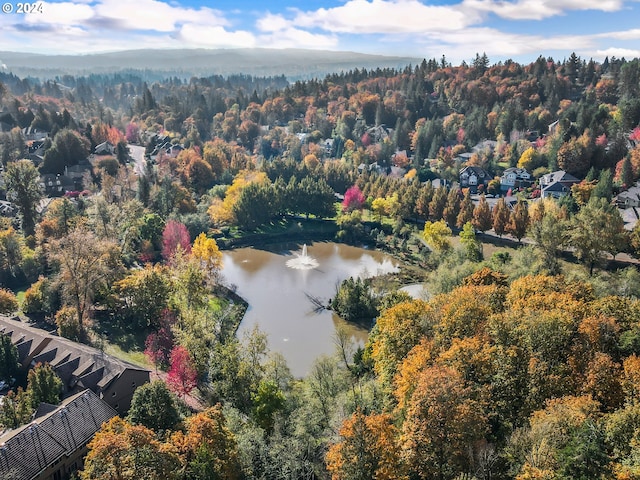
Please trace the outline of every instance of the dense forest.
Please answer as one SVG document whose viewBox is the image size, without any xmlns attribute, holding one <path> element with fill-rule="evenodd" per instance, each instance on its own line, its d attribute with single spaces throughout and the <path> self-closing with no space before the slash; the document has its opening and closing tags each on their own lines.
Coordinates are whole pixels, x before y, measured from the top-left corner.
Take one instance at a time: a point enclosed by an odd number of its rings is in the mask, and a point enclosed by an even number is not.
<svg viewBox="0 0 640 480">
<path fill-rule="evenodd" d="M 614 199 L 640 178 L 640 61 L 611 58 L 599 63 L 573 56 L 562 61 L 541 57 L 527 66 L 510 61 L 493 64 L 480 53 L 470 63 L 453 67 L 444 57 L 401 69 L 352 70 L 305 82 L 288 83 L 285 77 L 214 76 L 186 81 L 172 76 L 149 84 L 134 74 L 63 76 L 46 81 L 0 73 L 0 154 L 5 215 L 0 223 L 0 314 L 18 312 L 58 330 L 59 335 L 95 345 L 111 345 L 119 355 L 159 370 L 163 379 L 138 388 L 128 417 L 107 423 L 93 439 L 81 479 L 175 478 L 490 479 L 631 479 L 640 477 L 640 300 L 640 276 L 635 265 L 617 269 L 607 261 L 622 256 L 630 263 L 640 250 L 640 228 L 627 229 Z M 269 350 L 267 337 L 257 329 L 240 339 L 234 333 L 244 310 L 222 275 L 221 250 L 264 237 L 266 231 L 289 234 L 289 226 L 301 229 L 331 224 L 337 241 L 371 244 L 392 253 L 429 279 L 430 300 L 416 300 L 382 282 L 349 279 L 341 286 L 331 306 L 348 320 L 376 320 L 365 345 L 358 348 L 342 330 L 336 333 L 336 356 L 318 359 L 307 378 L 294 379 L 281 355 Z M 0 374 L 14 388 L 0 407 L 0 424 L 10 428 L 25 423 L 38 403 L 33 373 L 22 379 L 8 359 Z M 559 169 L 577 177 L 565 196 L 541 199 L 540 178 Z M 501 191 L 500 176 L 512 166 L 528 171 L 533 181 L 518 188 Z M 461 168 L 478 167 L 490 175 L 475 193 L 458 185 Z M 512 247 L 484 257 L 482 241 L 487 237 L 509 239 Z M 3 359 L 16 354 L 9 342 L 0 342 Z M 504 195 L 490 206 L 485 195 Z"/>
</svg>

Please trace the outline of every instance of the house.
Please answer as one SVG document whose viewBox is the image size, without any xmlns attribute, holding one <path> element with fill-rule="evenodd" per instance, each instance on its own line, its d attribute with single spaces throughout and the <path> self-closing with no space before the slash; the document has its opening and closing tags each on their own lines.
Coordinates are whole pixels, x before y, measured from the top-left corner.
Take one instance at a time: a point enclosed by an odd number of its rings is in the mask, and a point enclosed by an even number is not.
<svg viewBox="0 0 640 480">
<path fill-rule="evenodd" d="M 483 185 L 486 186 L 491 179 L 490 174 L 480 167 L 474 166 L 465 166 L 459 172 L 459 180 L 461 188 L 469 188 L 471 193 L 476 193 L 479 185 Z"/>
<path fill-rule="evenodd" d="M 118 413 L 90 390 L 86 389 L 64 400 L 58 407 L 47 404 L 41 404 L 32 422 L 19 428 L 7 432 L 0 437 L 0 477 L 4 479 L 37 480 L 57 480 L 70 477 L 73 473 L 82 468 L 84 458 L 87 452 L 87 445 L 103 424 L 118 414 Z"/>
<path fill-rule="evenodd" d="M 82 190 L 82 179 L 74 179 L 65 175 L 55 174 L 45 174 L 40 176 L 40 187 L 46 196 L 62 196 L 68 191 Z"/>
<path fill-rule="evenodd" d="M 489 153 L 494 151 L 497 146 L 498 142 L 493 140 L 484 140 L 477 144 L 471 149 L 473 153 L 485 153 L 483 152 Z"/>
<path fill-rule="evenodd" d="M 475 153 L 469 152 L 465 152 L 457 155 L 456 160 L 461 162 L 462 163 L 466 163 L 471 160 L 471 159 L 474 154 Z"/>
<path fill-rule="evenodd" d="M 391 130 L 387 128 L 385 124 L 383 124 L 368 128 L 366 132 L 370 137 L 374 143 L 379 143 L 391 137 Z"/>
<path fill-rule="evenodd" d="M 114 155 L 115 153 L 115 147 L 111 142 L 107 141 L 106 141 L 102 143 L 95 146 L 94 153 L 96 155 Z"/>
<path fill-rule="evenodd" d="M 49 132 L 35 128 L 30 127 L 22 128 L 23 139 L 24 137 L 25 142 L 38 141 L 42 141 L 49 137 Z"/>
<path fill-rule="evenodd" d="M 636 183 L 625 191 L 620 193 L 616 198 L 616 203 L 618 207 L 623 209 L 636 207 L 640 207 L 640 183 Z"/>
<path fill-rule="evenodd" d="M 57 336 L 19 321 L 0 315 L 0 333 L 10 336 L 13 344 L 17 346 L 19 363 L 25 368 L 30 368 L 39 363 L 49 363 L 63 382 L 63 395 L 71 395 L 88 388 L 113 408 L 121 415 L 127 414 L 133 394 L 138 386 L 148 382 L 150 378 L 149 370 L 136 366 L 106 354 L 98 349 Z"/>
<path fill-rule="evenodd" d="M 532 178 L 530 174 L 525 170 L 527 169 L 511 167 L 506 169 L 500 179 L 501 185 L 501 191 L 508 191 L 509 189 L 526 187 L 530 186 L 532 182 Z"/>
<path fill-rule="evenodd" d="M 360 174 L 362 173 L 366 170 L 373 173 L 381 174 L 384 172 L 384 168 L 381 166 L 376 162 L 373 163 L 368 165 L 364 163 L 362 163 L 357 167 L 359 175 Z"/>
<path fill-rule="evenodd" d="M 334 140 L 333 138 L 328 138 L 321 142 L 321 147 L 322 146 L 324 150 L 324 154 L 327 156 L 331 156 L 333 150 Z"/>
<path fill-rule="evenodd" d="M 440 178 L 433 178 L 435 179 L 431 180 L 432 186 L 435 189 L 442 187 L 449 189 L 453 187 L 452 182 L 446 179 Z"/>
<path fill-rule="evenodd" d="M 167 157 L 174 158 L 178 156 L 180 152 L 185 149 L 183 145 L 179 144 L 173 144 L 169 142 L 165 142 L 156 146 L 153 151 L 149 154 L 150 160 L 156 160 L 159 155 L 162 154 Z"/>
<path fill-rule="evenodd" d="M 16 205 L 8 201 L 6 201 L 0 200 L 0 216 L 8 217 L 12 217 L 16 215 L 18 213 L 18 209 Z"/>
<path fill-rule="evenodd" d="M 549 197 L 560 198 L 569 194 L 573 184 L 581 182 L 580 180 L 564 171 L 557 171 L 542 176 L 539 180 L 541 192 L 541 198 L 545 198 Z"/>
</svg>

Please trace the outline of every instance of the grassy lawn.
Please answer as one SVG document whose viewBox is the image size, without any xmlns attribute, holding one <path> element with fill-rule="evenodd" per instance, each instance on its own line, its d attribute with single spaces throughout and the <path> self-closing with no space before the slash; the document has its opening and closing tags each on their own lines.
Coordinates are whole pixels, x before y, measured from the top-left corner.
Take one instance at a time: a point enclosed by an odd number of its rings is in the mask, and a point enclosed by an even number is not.
<svg viewBox="0 0 640 480">
<path fill-rule="evenodd" d="M 19 305 L 22 305 L 24 301 L 25 297 L 25 293 L 28 288 L 29 287 L 24 287 L 23 289 L 15 291 L 15 292 Z"/>
<path fill-rule="evenodd" d="M 95 333 L 100 337 L 100 341 L 104 341 L 104 348 L 105 352 L 136 364 L 148 366 L 149 364 L 144 355 L 144 345 L 148 332 L 144 331 L 132 331 L 123 328 L 113 322 L 104 321 L 96 325 L 94 329 Z"/>
<path fill-rule="evenodd" d="M 123 350 L 118 344 L 113 344 L 106 342 L 104 348 L 105 353 L 139 366 L 151 369 L 153 369 L 153 365 L 149 362 L 143 351 L 137 350 L 133 350 L 127 351 Z"/>
</svg>

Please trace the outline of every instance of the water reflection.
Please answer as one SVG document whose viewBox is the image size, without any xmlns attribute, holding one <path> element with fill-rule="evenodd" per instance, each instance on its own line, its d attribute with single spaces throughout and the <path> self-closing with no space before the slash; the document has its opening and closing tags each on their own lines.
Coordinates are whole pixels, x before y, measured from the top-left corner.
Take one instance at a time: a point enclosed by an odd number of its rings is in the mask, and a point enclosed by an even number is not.
<svg viewBox="0 0 640 480">
<path fill-rule="evenodd" d="M 238 293 L 248 301 L 250 306 L 240 327 L 239 334 L 251 329 L 256 323 L 268 336 L 271 349 L 283 353 L 293 374 L 300 377 L 307 374 L 314 360 L 321 355 L 334 353 L 334 333 L 338 325 L 345 326 L 356 342 L 364 343 L 367 335 L 367 329 L 346 323 L 330 311 L 316 311 L 307 294 L 312 295 L 326 303 L 334 295 L 338 284 L 350 276 L 368 276 L 397 270 L 397 262 L 380 252 L 329 242 L 321 242 L 308 246 L 308 254 L 319 261 L 320 267 L 312 270 L 299 270 L 287 268 L 286 261 L 292 259 L 296 248 L 290 250 L 285 247 L 271 251 L 245 248 L 224 252 L 223 275 L 227 283 L 237 285 Z"/>
</svg>

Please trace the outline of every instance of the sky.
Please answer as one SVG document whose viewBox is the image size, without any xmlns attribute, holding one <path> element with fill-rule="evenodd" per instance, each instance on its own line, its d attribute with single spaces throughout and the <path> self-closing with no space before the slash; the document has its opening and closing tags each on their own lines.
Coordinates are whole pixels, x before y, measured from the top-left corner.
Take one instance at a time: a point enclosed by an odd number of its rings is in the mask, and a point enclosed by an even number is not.
<svg viewBox="0 0 640 480">
<path fill-rule="evenodd" d="M 88 0 L 50 1 L 27 4 L 34 11 L 18 13 L 18 1 L 0 0 L 0 50 L 52 54 L 82 54 L 148 48 L 303 48 L 440 59 L 443 55 L 454 65 L 472 61 L 476 53 L 486 53 L 491 63 L 511 59 L 521 62 L 531 62 L 541 55 L 561 61 L 574 52 L 584 59 L 603 60 L 606 56 L 630 59 L 640 56 L 640 0 L 272 0 L 268 2 L 251 0 Z"/>
</svg>

